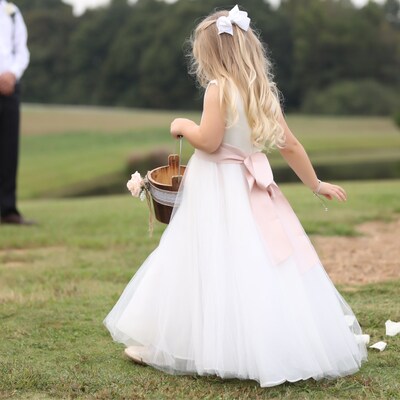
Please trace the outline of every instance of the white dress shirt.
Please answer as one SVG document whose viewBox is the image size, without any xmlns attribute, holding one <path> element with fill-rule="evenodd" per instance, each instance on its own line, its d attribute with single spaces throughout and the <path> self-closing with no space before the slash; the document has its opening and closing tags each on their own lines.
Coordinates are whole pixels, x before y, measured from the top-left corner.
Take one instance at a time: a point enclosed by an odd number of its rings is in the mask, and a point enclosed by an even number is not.
<svg viewBox="0 0 400 400">
<path fill-rule="evenodd" d="M 10 14 L 12 6 L 4 0 L 0 0 L 0 74 L 6 72 L 12 72 L 16 77 L 18 81 L 22 76 L 29 63 L 30 55 L 27 46 L 27 30 L 22 15 L 16 6 L 14 6 L 15 13 L 14 20 Z"/>
</svg>

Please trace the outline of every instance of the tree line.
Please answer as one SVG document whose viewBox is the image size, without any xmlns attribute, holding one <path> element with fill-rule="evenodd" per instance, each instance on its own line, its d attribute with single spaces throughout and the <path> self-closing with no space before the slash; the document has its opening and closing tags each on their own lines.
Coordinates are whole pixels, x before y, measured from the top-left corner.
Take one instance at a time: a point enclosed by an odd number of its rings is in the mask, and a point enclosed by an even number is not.
<svg viewBox="0 0 400 400">
<path fill-rule="evenodd" d="M 195 108 L 200 105 L 201 97 L 193 77 L 187 75 L 187 40 L 197 23 L 214 9 L 230 8 L 235 4 L 226 0 L 181 0 L 171 3 L 155 0 L 139 0 L 131 5 L 125 0 L 113 0 L 109 6 L 88 11 L 81 17 L 73 16 L 71 7 L 55 0 L 14 0 L 23 13 L 28 28 L 31 63 L 23 79 L 24 100 L 29 102 L 127 106 L 167 109 Z M 273 64 L 276 81 L 283 96 L 286 110 L 323 113 L 390 114 L 400 107 L 400 0 L 387 0 L 382 4 L 371 2 L 361 8 L 354 7 L 350 0 L 283 0 L 278 8 L 274 8 L 263 0 L 247 0 L 242 3 L 261 35 Z"/>
</svg>

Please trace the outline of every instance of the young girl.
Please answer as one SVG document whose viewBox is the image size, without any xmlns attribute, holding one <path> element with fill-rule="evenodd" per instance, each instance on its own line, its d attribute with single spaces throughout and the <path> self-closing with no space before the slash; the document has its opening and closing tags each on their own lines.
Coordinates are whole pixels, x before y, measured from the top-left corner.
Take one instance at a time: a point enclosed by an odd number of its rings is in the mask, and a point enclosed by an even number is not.
<svg viewBox="0 0 400 400">
<path fill-rule="evenodd" d="M 358 371 L 367 354 L 360 327 L 351 309 L 332 284 L 299 221 L 274 180 L 268 160 L 261 150 L 275 146 L 307 187 L 329 199 L 346 200 L 346 192 L 339 186 L 318 180 L 305 150 L 287 126 L 280 107 L 278 93 L 270 72 L 270 65 L 259 39 L 249 25 L 251 20 L 236 5 L 230 12 L 222 11 L 214 13 L 201 22 L 195 30 L 193 40 L 193 68 L 200 84 L 206 88 L 203 113 L 200 126 L 188 119 L 175 119 L 171 125 L 172 137 L 184 136 L 196 149 L 188 166 L 171 222 L 165 231 L 158 246 L 137 272 L 104 322 L 115 340 L 127 346 L 126 354 L 135 361 L 147 364 L 171 374 L 194 374 L 257 380 L 261 386 L 272 386 L 287 381 L 341 377 Z"/>
</svg>

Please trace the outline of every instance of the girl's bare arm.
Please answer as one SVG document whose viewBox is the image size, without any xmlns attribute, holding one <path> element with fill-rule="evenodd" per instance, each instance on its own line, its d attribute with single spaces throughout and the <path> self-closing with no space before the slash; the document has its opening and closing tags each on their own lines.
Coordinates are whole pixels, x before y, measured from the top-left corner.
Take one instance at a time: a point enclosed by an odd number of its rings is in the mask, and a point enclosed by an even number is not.
<svg viewBox="0 0 400 400">
<path fill-rule="evenodd" d="M 280 153 L 304 184 L 313 191 L 316 191 L 319 187 L 319 193 L 329 199 L 337 198 L 340 201 L 345 201 L 347 197 L 346 193 L 342 187 L 325 182 L 319 183 L 317 176 L 310 160 L 304 148 L 291 131 L 286 122 L 282 112 L 279 121 L 285 132 L 285 145 L 283 148 L 279 148 Z"/>
<path fill-rule="evenodd" d="M 225 129 L 225 109 L 220 107 L 219 98 L 219 90 L 217 85 L 212 84 L 207 88 L 204 98 L 203 111 L 200 125 L 197 125 L 195 122 L 188 119 L 180 118 L 175 119 L 171 124 L 171 135 L 176 138 L 181 135 L 185 137 L 194 147 L 209 153 L 213 153 L 218 149 L 222 142 Z"/>
</svg>

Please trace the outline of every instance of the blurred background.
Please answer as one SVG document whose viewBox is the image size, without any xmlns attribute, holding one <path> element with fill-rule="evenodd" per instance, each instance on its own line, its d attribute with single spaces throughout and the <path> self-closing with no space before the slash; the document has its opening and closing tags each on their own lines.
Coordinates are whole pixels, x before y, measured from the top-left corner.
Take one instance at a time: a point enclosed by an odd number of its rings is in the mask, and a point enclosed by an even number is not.
<svg viewBox="0 0 400 400">
<path fill-rule="evenodd" d="M 163 164 L 167 153 L 175 149 L 168 134 L 169 123 L 175 116 L 184 115 L 198 120 L 202 97 L 193 78 L 187 74 L 186 41 L 197 22 L 215 8 L 229 8 L 233 3 L 222 0 L 180 0 L 173 2 L 146 0 L 131 2 L 124 0 L 15 0 L 24 16 L 28 28 L 31 63 L 23 78 L 23 124 L 22 161 L 20 171 L 20 194 L 22 198 L 48 196 L 96 194 L 122 192 L 128 172 L 138 169 L 143 173 L 156 165 Z M 325 179 L 378 179 L 400 177 L 400 147 L 398 127 L 400 119 L 400 4 L 398 0 L 375 2 L 340 0 L 289 0 L 269 2 L 261 0 L 247 0 L 243 5 L 260 31 L 274 65 L 275 77 L 284 99 L 284 105 L 292 131 L 303 141 L 319 174 Z M 284 182 L 297 179 L 276 153 L 271 153 L 277 181 Z M 185 145 L 185 158 L 189 157 L 191 149 Z"/>
<path fill-rule="evenodd" d="M 372 399 L 395 399 L 400 391 L 399 369 L 392 366 L 400 364 L 400 338 L 385 338 L 389 344 L 383 355 L 370 352 L 369 361 L 359 374 L 341 380 L 318 383 L 308 381 L 261 390 L 254 382 L 170 376 L 152 369 L 134 366 L 121 356 L 123 350 L 113 342 L 101 323 L 132 276 L 158 243 L 166 225 L 157 223 L 152 238 L 148 233 L 148 211 L 146 203 L 132 198 L 125 184 L 136 169 L 143 175 L 151 168 L 165 164 L 168 154 L 177 150 L 168 130 L 175 117 L 189 117 L 199 122 L 203 95 L 187 72 L 185 41 L 200 19 L 218 7 L 231 9 L 235 4 L 224 0 L 179 0 L 175 2 L 144 0 L 129 3 L 125 0 L 15 0 L 28 26 L 31 63 L 22 80 L 22 133 L 18 190 L 22 214 L 40 223 L 30 228 L 2 225 L 0 229 L 0 399 L 260 399 L 281 398 L 296 400 L 337 398 Z M 342 185 L 348 193 L 347 203 L 329 202 L 329 212 L 324 212 L 317 198 L 301 183 L 276 151 L 269 154 L 276 179 L 314 243 L 324 266 L 354 311 L 371 341 L 383 340 L 384 320 L 399 321 L 400 257 L 397 238 L 400 234 L 400 0 L 369 1 L 331 0 L 284 0 L 271 3 L 261 0 L 246 0 L 238 4 L 248 12 L 266 44 L 280 89 L 289 126 L 307 150 L 320 178 Z M 187 161 L 194 150 L 185 142 L 183 162 Z"/>
<path fill-rule="evenodd" d="M 233 2 L 221 0 L 181 0 L 174 2 L 143 0 L 130 4 L 125 0 L 97 1 L 102 7 L 88 10 L 78 17 L 72 13 L 84 11 L 78 5 L 86 4 L 84 0 L 68 0 L 75 8 L 59 0 L 15 0 L 25 16 L 29 32 L 29 44 L 32 54 L 31 64 L 24 78 L 25 101 L 32 103 L 82 104 L 165 109 L 197 109 L 201 103 L 193 81 L 187 74 L 184 52 L 184 43 L 199 20 L 216 8 L 230 8 Z M 399 107 L 400 67 L 400 6 L 398 0 L 387 0 L 381 3 L 370 2 L 359 8 L 349 0 L 287 0 L 274 7 L 264 0 L 246 0 L 243 4 L 267 46 L 274 63 L 277 83 L 284 96 L 286 110 L 317 114 L 392 115 Z"/>
</svg>

